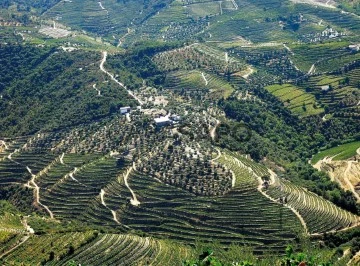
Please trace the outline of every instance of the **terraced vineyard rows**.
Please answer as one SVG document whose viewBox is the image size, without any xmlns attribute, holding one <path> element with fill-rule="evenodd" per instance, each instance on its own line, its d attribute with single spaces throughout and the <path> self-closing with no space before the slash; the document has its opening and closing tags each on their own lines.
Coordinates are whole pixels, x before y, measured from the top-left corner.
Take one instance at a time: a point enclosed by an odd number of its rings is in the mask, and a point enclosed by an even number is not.
<svg viewBox="0 0 360 266">
<path fill-rule="evenodd" d="M 351 54 L 347 47 L 348 47 L 348 42 L 330 42 L 321 44 L 301 45 L 290 45 L 293 52 L 292 60 L 299 69 L 306 73 L 310 70 L 313 64 L 315 64 L 315 73 L 320 73 L 324 71 L 329 71 L 338 69 L 340 64 L 334 63 L 330 64 L 329 61 L 333 58 L 338 58 L 342 56 L 349 55 Z M 347 63 L 353 61 L 350 56 Z"/>
<path fill-rule="evenodd" d="M 328 112 L 333 114 L 337 116 L 348 117 L 357 117 L 360 115 L 359 108 L 358 104 L 360 100 L 360 94 L 357 88 L 352 86 L 349 84 L 342 84 L 340 83 L 345 82 L 345 78 L 340 76 L 334 75 L 330 75 L 326 76 L 320 76 L 312 77 L 307 81 L 300 85 L 304 88 L 309 88 L 312 90 L 310 92 L 315 96 L 322 105 L 328 107 Z M 353 78 L 352 82 L 354 83 L 358 82 L 353 74 L 352 78 Z M 322 86 L 328 89 L 326 91 L 322 90 Z"/>
<path fill-rule="evenodd" d="M 72 155 L 70 165 L 65 164 L 70 160 L 65 155 L 64 160 L 65 165 L 59 164 L 55 167 L 51 169 L 45 178 L 39 178 L 40 182 L 44 189 L 41 193 L 42 201 L 53 211 L 54 215 L 63 218 L 73 218 L 95 223 L 102 219 L 105 222 L 113 224 L 111 213 L 105 209 L 98 213 L 97 210 L 101 210 L 101 204 L 98 198 L 101 188 L 105 186 L 113 180 L 115 180 L 120 170 L 116 165 L 116 159 L 104 157 L 98 157 L 86 164 L 82 164 L 91 158 L 79 156 L 77 161 Z M 82 214 L 87 210 L 94 215 L 92 220 L 86 219 Z"/>
<path fill-rule="evenodd" d="M 126 203 L 126 199 L 130 195 L 123 186 L 119 186 L 106 189 L 105 200 L 108 206 L 115 209 L 116 205 L 122 207 L 116 211 L 120 222 L 134 229 L 138 229 L 160 237 L 173 238 L 185 243 L 193 243 L 198 239 L 202 241 L 210 241 L 209 236 L 223 243 L 243 243 L 254 244 L 259 252 L 269 248 L 276 250 L 281 250 L 284 243 L 293 239 L 297 230 L 301 231 L 301 225 L 293 213 L 286 208 L 278 204 L 270 202 L 256 190 L 256 182 L 241 182 L 235 189 L 224 196 L 212 198 L 204 197 L 198 197 L 188 192 L 161 183 L 134 171 L 129 178 L 129 185 L 136 193 L 141 203 L 137 208 Z M 249 180 L 250 174 L 238 167 L 234 172 L 238 179 Z M 268 232 L 272 232 L 272 238 L 268 237 Z M 191 202 L 190 207 L 187 203 Z M 281 218 L 278 217 L 281 212 Z"/>
<path fill-rule="evenodd" d="M 50 252 L 54 253 L 54 260 L 59 260 L 63 256 L 67 255 L 70 249 L 70 245 L 74 250 L 84 243 L 93 236 L 93 232 L 90 231 L 85 233 L 81 233 L 77 232 L 39 235 L 32 235 L 25 243 L 20 246 L 7 256 L 5 258 L 5 262 L 10 263 L 24 263 L 28 265 L 34 265 L 40 262 L 44 262 L 49 261 L 49 256 Z"/>
<path fill-rule="evenodd" d="M 301 116 L 316 115 L 324 112 L 324 109 L 319 106 L 318 105 L 315 98 L 312 94 L 306 92 L 294 86 L 289 84 L 283 85 L 275 85 L 267 86 L 266 89 L 281 100 L 284 104 L 286 106 L 294 113 Z"/>
<path fill-rule="evenodd" d="M 266 193 L 276 199 L 283 198 L 285 197 L 288 205 L 292 207 L 298 211 L 304 219 L 308 227 L 309 233 L 314 234 L 327 232 L 337 230 L 356 225 L 359 221 L 359 217 L 341 209 L 333 204 L 315 194 L 293 184 L 285 180 L 281 180 L 279 185 L 270 188 Z"/>
<path fill-rule="evenodd" d="M 191 71 L 178 71 L 169 73 L 166 78 L 165 85 L 166 87 L 179 93 L 183 93 L 190 94 L 197 92 L 204 94 L 209 91 L 211 97 L 216 98 L 229 97 L 233 91 L 233 87 L 229 83 L 224 80 L 217 77 L 217 76 L 196 70 Z"/>
</svg>

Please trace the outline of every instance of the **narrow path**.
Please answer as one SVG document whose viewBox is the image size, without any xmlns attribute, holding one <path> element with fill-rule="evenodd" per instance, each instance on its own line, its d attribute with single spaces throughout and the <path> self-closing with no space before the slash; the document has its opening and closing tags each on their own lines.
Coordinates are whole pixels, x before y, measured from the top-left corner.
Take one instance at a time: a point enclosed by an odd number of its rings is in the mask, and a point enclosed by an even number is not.
<svg viewBox="0 0 360 266">
<path fill-rule="evenodd" d="M 104 67 L 104 65 L 107 59 L 107 55 L 108 55 L 107 51 L 103 51 L 102 53 L 103 57 L 100 64 L 100 70 L 106 74 L 114 81 L 120 86 L 126 90 L 127 90 L 128 94 L 133 98 L 140 104 L 138 105 L 143 105 L 143 102 L 136 96 L 135 96 L 133 92 L 127 89 L 125 85 L 116 79 L 113 74 L 109 73 Z"/>
<path fill-rule="evenodd" d="M 206 86 L 208 85 L 208 81 L 206 77 L 205 76 L 204 72 L 202 72 L 201 75 L 205 83 L 205 87 Z"/>
<path fill-rule="evenodd" d="M 222 155 L 220 149 L 216 148 L 214 149 L 216 149 L 218 153 L 217 157 L 216 157 L 210 161 L 215 161 L 219 159 L 221 156 Z"/>
<path fill-rule="evenodd" d="M 212 140 L 215 140 L 216 134 L 216 130 L 218 126 L 220 123 L 220 121 L 218 120 L 216 120 L 216 124 L 215 125 L 210 131 L 210 138 L 211 136 Z"/>
<path fill-rule="evenodd" d="M 292 55 L 294 55 L 293 51 L 284 43 L 283 44 L 284 48 L 288 50 L 291 54 Z"/>
<path fill-rule="evenodd" d="M 111 210 L 112 216 L 113 214 L 113 219 L 116 223 L 120 224 L 120 223 L 117 218 L 116 213 L 114 210 Z M 126 225 L 123 226 L 128 227 Z"/>
<path fill-rule="evenodd" d="M 236 0 L 231 0 L 234 6 L 235 10 L 238 10 L 238 6 L 236 2 L 234 1 Z"/>
<path fill-rule="evenodd" d="M 101 188 L 100 195 L 101 202 L 103 206 L 107 207 L 107 206 L 104 200 L 105 191 L 102 189 Z"/>
<path fill-rule="evenodd" d="M 129 28 L 127 28 L 127 33 L 123 35 L 123 36 L 119 38 L 119 42 L 117 46 L 117 47 L 121 47 L 119 46 L 121 45 L 123 41 L 122 40 L 126 38 L 128 34 L 129 35 L 131 33 L 131 29 Z"/>
<path fill-rule="evenodd" d="M 80 171 L 80 169 L 76 167 L 75 166 L 74 170 L 67 175 L 69 177 L 74 181 L 78 183 L 83 186 L 87 187 L 91 187 L 81 182 L 74 177 L 75 174 L 79 171 Z"/>
<path fill-rule="evenodd" d="M 116 211 L 115 211 L 111 209 L 106 205 L 104 197 L 105 195 L 105 190 L 103 189 L 101 189 L 100 193 L 100 197 L 101 203 L 104 207 L 110 211 L 113 217 L 113 220 L 118 224 L 120 224 L 119 220 L 117 218 Z M 128 226 L 124 225 L 122 226 L 124 226 L 128 228 L 129 228 Z"/>
<path fill-rule="evenodd" d="M 4 253 L 0 255 L 0 259 L 1 259 L 9 254 L 23 244 L 30 238 L 30 235 L 25 235 L 18 244 L 13 247 L 12 248 L 8 250 Z"/>
<path fill-rule="evenodd" d="M 62 153 L 62 154 L 59 159 L 60 162 L 63 166 L 64 164 L 64 163 L 63 159 L 65 155 L 65 153 Z"/>
<path fill-rule="evenodd" d="M 5 150 L 7 150 L 9 148 L 4 140 L 0 140 L 0 144 L 4 146 Z"/>
<path fill-rule="evenodd" d="M 34 234 L 35 233 L 34 229 L 29 226 L 31 225 L 28 225 L 27 221 L 27 217 L 24 217 L 23 222 L 24 226 L 26 229 L 30 234 Z M 30 216 L 29 214 L 28 218 Z"/>
<path fill-rule="evenodd" d="M 27 166 L 26 167 L 27 171 L 29 172 L 32 177 L 30 181 L 28 182 L 27 186 L 31 188 L 35 189 L 35 199 L 38 205 L 42 206 L 49 214 L 52 219 L 54 218 L 54 216 L 50 209 L 45 205 L 40 202 L 40 189 L 36 183 L 35 182 L 35 178 L 36 180 L 37 176 L 33 174 L 31 169 Z M 30 185 L 31 183 L 32 185 L 32 186 Z"/>
<path fill-rule="evenodd" d="M 98 93 L 97 96 L 101 96 L 101 91 L 96 87 L 96 83 L 92 85 L 94 86 L 93 87 L 97 92 Z"/>
<path fill-rule="evenodd" d="M 305 234 L 308 235 L 310 235 L 309 234 L 306 222 L 305 221 L 301 215 L 296 209 L 291 206 L 287 204 L 283 204 L 284 206 L 288 208 L 297 216 L 301 223 L 305 231 Z M 257 188 L 257 189 L 259 192 L 270 200 L 276 203 L 280 204 L 278 201 L 267 194 L 262 190 L 262 186 L 263 182 L 261 178 L 262 177 L 260 177 L 256 175 L 258 180 L 259 184 Z"/>
<path fill-rule="evenodd" d="M 126 115 L 126 120 L 129 122 L 131 122 L 130 114 L 129 113 L 126 113 L 125 117 Z"/>
<path fill-rule="evenodd" d="M 258 181 L 258 185 L 257 190 L 264 196 L 270 200 L 278 204 L 280 204 L 278 201 L 267 194 L 262 190 L 263 182 L 262 178 L 256 174 L 252 168 L 244 164 L 238 159 L 234 157 L 232 157 L 237 163 L 254 175 L 254 176 Z M 301 215 L 296 209 L 291 206 L 287 204 L 281 204 L 283 205 L 289 209 L 297 216 L 301 223 L 303 227 L 306 234 L 309 235 L 307 225 L 305 221 Z M 272 182 L 275 183 L 277 178 L 278 178 L 276 174 L 270 170 L 268 169 L 270 176 Z"/>
<path fill-rule="evenodd" d="M 314 72 L 315 72 L 315 64 L 312 64 L 312 65 L 307 74 L 310 75 Z"/>
<path fill-rule="evenodd" d="M 127 170 L 126 174 L 124 174 L 124 181 L 127 188 L 128 188 L 132 195 L 132 199 L 130 201 L 131 204 L 135 206 L 141 205 L 140 204 L 140 202 L 138 201 L 136 196 L 134 192 L 130 187 L 128 183 L 128 179 L 129 175 L 132 171 L 134 166 L 131 167 Z M 134 165 L 134 163 L 132 164 Z"/>
<path fill-rule="evenodd" d="M 98 3 L 100 7 L 102 10 L 106 10 L 102 4 L 102 2 L 100 0 Z"/>
<path fill-rule="evenodd" d="M 322 118 L 322 121 L 325 122 L 327 121 L 326 117 L 326 113 Z"/>
</svg>

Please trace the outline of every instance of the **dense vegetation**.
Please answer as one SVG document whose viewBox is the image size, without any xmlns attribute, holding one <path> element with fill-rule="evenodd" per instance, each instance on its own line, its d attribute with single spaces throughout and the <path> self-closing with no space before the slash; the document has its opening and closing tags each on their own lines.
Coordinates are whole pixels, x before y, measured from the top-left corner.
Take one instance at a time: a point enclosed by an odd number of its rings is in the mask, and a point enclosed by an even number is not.
<svg viewBox="0 0 360 266">
<path fill-rule="evenodd" d="M 0 48 L 2 53 L 1 64 L 2 71 L 0 92 L 2 96 L 0 100 L 1 113 L 0 118 L 0 129 L 3 136 L 27 135 L 40 130 L 46 131 L 68 127 L 76 124 L 88 122 L 109 115 L 118 111 L 119 107 L 129 105 L 131 101 L 123 90 L 119 90 L 114 84 L 104 83 L 106 77 L 99 71 L 100 54 L 83 51 L 76 51 L 69 53 L 55 49 L 40 49 L 26 46 L 20 47 L 5 46 Z M 97 92 L 93 87 L 94 83 L 103 92 L 101 97 L 97 97 Z"/>
</svg>

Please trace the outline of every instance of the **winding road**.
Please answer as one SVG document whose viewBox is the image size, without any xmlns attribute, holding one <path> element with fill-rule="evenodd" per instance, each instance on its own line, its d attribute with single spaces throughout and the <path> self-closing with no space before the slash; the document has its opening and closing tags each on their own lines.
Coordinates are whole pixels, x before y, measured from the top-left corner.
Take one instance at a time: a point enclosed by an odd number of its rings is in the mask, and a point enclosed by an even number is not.
<svg viewBox="0 0 360 266">
<path fill-rule="evenodd" d="M 205 76 L 204 72 L 202 72 L 201 75 L 203 79 L 205 82 L 205 86 L 209 85 L 208 84 L 208 81 L 206 77 Z"/>
<path fill-rule="evenodd" d="M 44 208 L 49 214 L 52 219 L 54 218 L 54 216 L 50 209 L 45 205 L 40 202 L 40 189 L 36 183 L 35 184 L 35 180 L 37 176 L 33 174 L 31 169 L 27 166 L 26 167 L 27 171 L 29 172 L 32 177 L 30 181 L 28 182 L 27 186 L 35 189 L 35 199 L 37 203 L 38 204 Z M 31 183 L 32 185 L 32 186 L 30 185 Z"/>
<path fill-rule="evenodd" d="M 100 64 L 100 70 L 106 74 L 121 87 L 126 90 L 127 90 L 128 94 L 133 98 L 140 104 L 138 105 L 143 105 L 143 102 L 136 96 L 135 96 L 133 92 L 127 89 L 125 85 L 116 79 L 113 74 L 109 73 L 104 67 L 104 65 L 106 62 L 108 53 L 105 51 L 102 52 L 103 57 Z"/>
<path fill-rule="evenodd" d="M 134 167 L 133 165 L 132 167 L 130 167 L 127 171 L 125 175 L 124 173 L 124 181 L 126 186 L 129 190 L 132 195 L 132 199 L 130 201 L 131 204 L 135 206 L 141 205 L 140 204 L 140 203 L 137 198 L 134 192 L 130 187 L 128 183 L 128 179 L 129 175 L 132 171 Z"/>
</svg>

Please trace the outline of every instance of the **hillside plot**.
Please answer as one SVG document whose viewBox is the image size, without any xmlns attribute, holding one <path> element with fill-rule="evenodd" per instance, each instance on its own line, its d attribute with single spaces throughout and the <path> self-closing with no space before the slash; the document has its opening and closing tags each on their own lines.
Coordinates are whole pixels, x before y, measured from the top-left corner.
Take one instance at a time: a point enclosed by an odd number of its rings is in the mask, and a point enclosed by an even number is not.
<svg viewBox="0 0 360 266">
<path fill-rule="evenodd" d="M 288 84 L 283 85 L 275 85 L 267 86 L 266 89 L 275 96 L 281 100 L 284 104 L 286 106 L 294 113 L 301 116 L 306 116 L 319 114 L 324 112 L 324 108 L 318 107 L 315 98 L 312 94 L 308 93 L 292 85 Z"/>
</svg>

